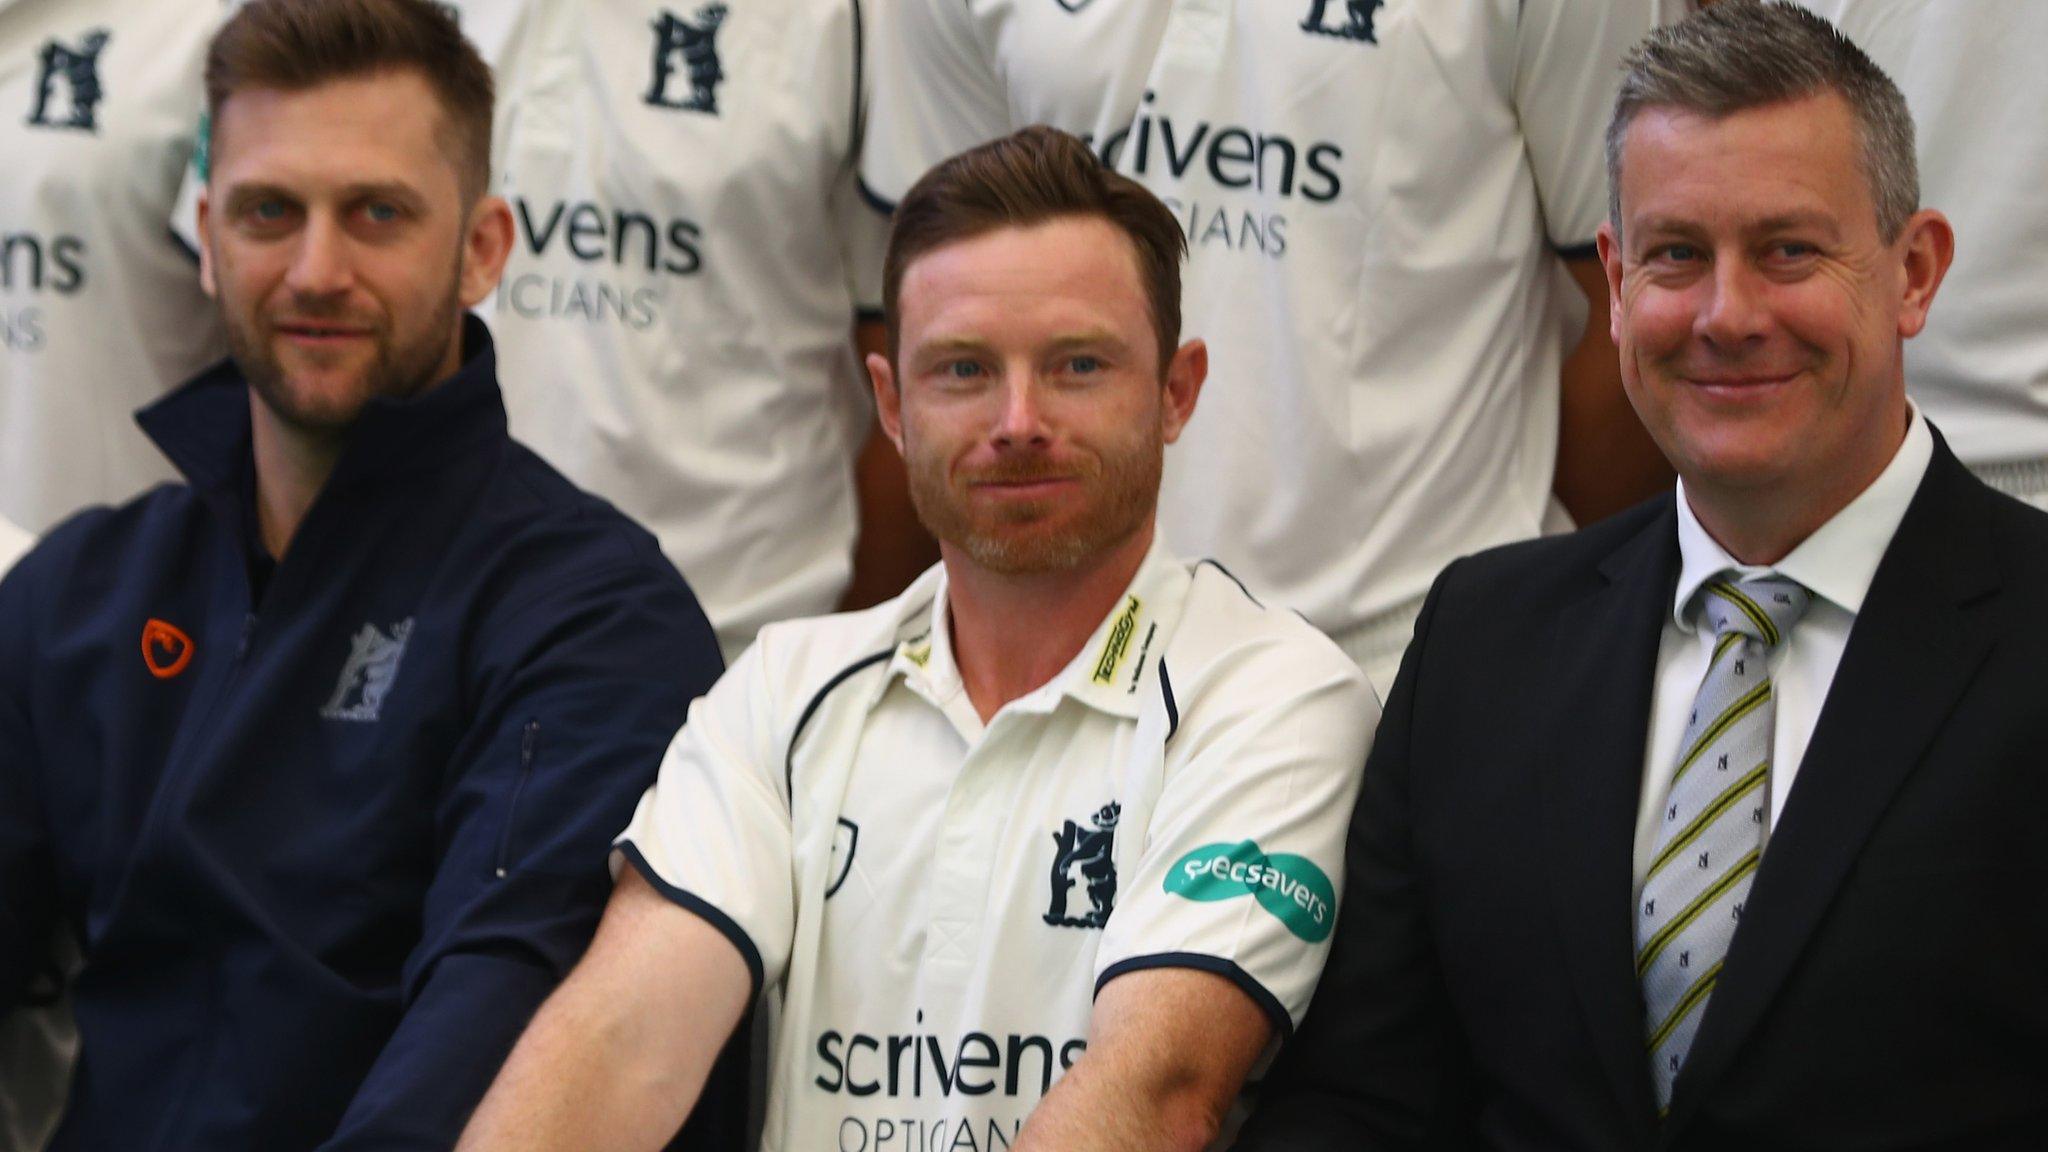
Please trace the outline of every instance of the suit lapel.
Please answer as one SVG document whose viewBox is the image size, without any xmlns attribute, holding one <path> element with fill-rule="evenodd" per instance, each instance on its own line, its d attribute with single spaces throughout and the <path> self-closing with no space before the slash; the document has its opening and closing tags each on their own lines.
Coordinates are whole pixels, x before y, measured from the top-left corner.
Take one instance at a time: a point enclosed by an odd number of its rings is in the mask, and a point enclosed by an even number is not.
<svg viewBox="0 0 2048 1152">
<path fill-rule="evenodd" d="M 1872 580 L 1777 829 L 1773 831 L 1719 983 L 1676 1086 L 1666 1134 L 1679 1131 L 1761 1019 L 1899 787 L 1922 758 L 1993 643 L 1990 613 L 1972 610 L 1998 583 L 1990 537 L 1990 495 L 1937 440 L 1935 459 Z"/>
<path fill-rule="evenodd" d="M 1644 1050 L 1641 998 L 1634 976 L 1631 924 L 1633 843 L 1654 672 L 1664 621 L 1669 615 L 1678 569 L 1675 513 L 1668 497 L 1663 512 L 1602 563 L 1602 584 L 1558 614 L 1547 679 L 1553 686 L 1555 729 L 1549 739 L 1541 811 L 1554 910 L 1573 985 L 1618 1105 L 1645 1141 L 1654 1127 L 1654 1101 Z"/>
</svg>

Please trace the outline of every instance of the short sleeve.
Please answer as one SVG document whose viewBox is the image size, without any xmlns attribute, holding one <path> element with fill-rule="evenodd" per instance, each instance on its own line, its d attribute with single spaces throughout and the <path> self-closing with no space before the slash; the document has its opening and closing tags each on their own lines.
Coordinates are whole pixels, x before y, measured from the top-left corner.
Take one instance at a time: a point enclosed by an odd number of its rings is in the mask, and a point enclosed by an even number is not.
<svg viewBox="0 0 2048 1152">
<path fill-rule="evenodd" d="M 663 895 L 706 920 L 731 940 L 750 968 L 757 996 L 764 985 L 779 979 L 788 961 L 794 927 L 791 814 L 774 748 L 775 708 L 760 641 L 749 648 L 710 692 L 692 704 L 687 719 L 666 752 L 655 784 L 643 795 L 628 827 L 616 840 L 614 865 L 631 864 Z"/>
<path fill-rule="evenodd" d="M 1179 686 L 1180 723 L 1167 748 L 1166 775 L 1135 875 L 1118 900 L 1097 956 L 1096 990 L 1119 975 L 1144 968 L 1181 967 L 1211 971 L 1231 979 L 1267 1012 L 1280 1036 L 1289 1035 L 1306 1009 L 1327 955 L 1338 912 L 1345 835 L 1379 708 L 1363 674 L 1332 645 L 1301 627 L 1246 653 L 1230 655 L 1204 685 L 1172 686 L 1172 662 L 1167 665 L 1168 691 Z"/>
<path fill-rule="evenodd" d="M 1676 6 L 1677 0 L 1560 0 L 1554 3 L 1521 5 L 1518 19 L 1514 101 L 1552 246 L 1566 253 L 1588 252 L 1608 208 L 1604 137 L 1619 83 L 1623 56 L 1659 22 L 1660 14 Z"/>
<path fill-rule="evenodd" d="M 861 162 L 862 185 L 869 198 L 891 208 L 925 171 L 940 161 L 1011 130 L 1008 98 L 965 0 L 894 0 L 878 6 L 872 55 L 873 95 Z"/>
<path fill-rule="evenodd" d="M 856 181 L 850 175 L 834 192 L 832 209 L 837 219 L 847 274 L 848 288 L 856 307 L 856 320 L 878 320 L 882 319 L 882 269 L 889 228 L 889 215 L 886 208 L 873 202 L 857 190 Z"/>
</svg>

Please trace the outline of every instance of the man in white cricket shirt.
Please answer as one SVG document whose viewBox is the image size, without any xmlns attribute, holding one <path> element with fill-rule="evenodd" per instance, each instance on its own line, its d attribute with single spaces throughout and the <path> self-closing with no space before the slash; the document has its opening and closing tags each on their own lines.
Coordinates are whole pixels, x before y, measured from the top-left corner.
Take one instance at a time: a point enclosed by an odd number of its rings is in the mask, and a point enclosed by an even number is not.
<svg viewBox="0 0 2048 1152">
<path fill-rule="evenodd" d="M 0 180 L 0 516 L 40 533 L 83 506 L 124 500 L 173 474 L 134 423 L 130 413 L 225 354 L 214 312 L 199 289 L 196 258 L 165 227 L 194 141 L 202 103 L 200 65 L 218 0 L 0 0 L 0 156 L 5 156 L 5 178 Z"/>
<path fill-rule="evenodd" d="M 694 710 L 616 850 L 620 883 L 592 951 L 532 1024 L 466 1133 L 463 1148 L 658 1147 L 693 1106 L 705 1068 L 754 997 L 777 999 L 764 1149 L 1201 1149 L 1229 1130 L 1241 1086 L 1301 1018 L 1323 963 L 1340 896 L 1332 877 L 1377 707 L 1356 665 L 1293 613 L 1262 607 L 1218 566 L 1175 561 L 1155 544 L 1154 509 L 1164 450 L 1186 427 L 1207 369 L 1204 344 L 1178 341 L 1180 231 L 1168 209 L 1063 133 L 1036 127 L 945 162 L 910 191 L 898 211 L 884 275 L 892 354 L 868 361 L 884 426 L 904 454 L 920 516 L 941 542 L 942 562 L 895 601 L 861 613 L 773 626 Z"/>
<path fill-rule="evenodd" d="M 497 189 L 513 206 L 517 238 L 501 289 L 483 311 L 495 335 L 512 432 L 579 484 L 606 497 L 655 533 L 710 615 L 729 663 L 766 622 L 833 611 L 856 580 L 862 606 L 897 592 L 925 565 L 921 549 L 886 574 L 855 563 L 857 530 L 875 544 L 893 523 L 915 527 L 907 501 L 866 503 L 861 498 L 902 484 L 856 487 L 856 455 L 874 421 L 853 338 L 863 309 L 879 330 L 880 267 L 887 217 L 859 199 L 854 168 L 863 128 L 862 5 L 858 0 L 637 0 L 592 5 L 561 0 L 456 0 L 461 26 L 494 67 L 500 90 L 493 164 Z M 896 559 L 888 547 L 867 558 Z"/>
<path fill-rule="evenodd" d="M 1914 118 L 1921 187 L 1927 203 L 1940 205 L 1959 236 L 1956 258 L 1942 285 L 1943 307 L 1932 314 L 1923 333 L 1905 348 L 1908 387 L 1926 417 L 1940 428 L 1959 457 L 1987 484 L 2048 509 L 2048 281 L 2048 134 L 2040 122 L 2048 103 L 2048 71 L 2041 62 L 2048 45 L 2048 5 L 2035 0 L 1975 0 L 1967 4 L 1911 0 L 1801 0 L 1802 5 L 1829 19 L 1898 82 Z"/>
<path fill-rule="evenodd" d="M 1174 550 L 1222 560 L 1254 590 L 1325 628 L 1386 692 L 1430 579 L 1452 558 L 1562 525 L 1551 492 L 1584 524 L 1668 486 L 1669 472 L 1626 404 L 1605 326 L 1584 321 L 1605 312 L 1607 296 L 1592 246 L 1606 197 L 1599 138 L 1625 49 L 1650 29 L 1666 0 L 915 0 L 897 0 L 877 36 L 875 105 L 862 177 L 877 197 L 892 200 L 937 159 L 1029 123 L 1047 123 L 1085 136 L 1103 160 L 1160 195 L 1190 238 L 1184 312 L 1213 345 L 1206 411 L 1166 469 L 1159 524 Z"/>
</svg>

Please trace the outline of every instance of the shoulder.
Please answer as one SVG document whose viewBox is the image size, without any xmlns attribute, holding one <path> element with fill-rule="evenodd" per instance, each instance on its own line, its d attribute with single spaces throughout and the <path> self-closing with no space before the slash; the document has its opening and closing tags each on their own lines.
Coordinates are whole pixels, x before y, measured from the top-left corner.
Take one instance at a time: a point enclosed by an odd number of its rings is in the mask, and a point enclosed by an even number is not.
<svg viewBox="0 0 2048 1152">
<path fill-rule="evenodd" d="M 766 692 L 794 723 L 796 715 L 814 710 L 831 694 L 865 676 L 884 676 L 900 642 L 915 639 L 926 631 L 934 592 L 928 573 L 898 597 L 867 609 L 766 624 L 741 662 L 752 662 L 757 691 Z"/>
<path fill-rule="evenodd" d="M 1636 547 L 1666 545 L 1676 549 L 1674 498 L 1669 491 L 1590 526 L 1571 533 L 1522 541 L 1489 549 L 1453 562 L 1438 576 L 1432 595 L 1438 612 L 1457 610 L 1522 614 L 1582 596 L 1612 560 Z"/>
<path fill-rule="evenodd" d="M 603 499 L 576 486 L 525 446 L 508 440 L 497 464 L 462 519 L 462 542 L 449 554 L 494 584 L 495 600 L 510 611 L 553 597 L 587 595 L 592 589 L 636 589 L 654 595 L 687 599 L 693 614 L 702 615 L 683 577 L 664 556 L 654 535 Z"/>
<path fill-rule="evenodd" d="M 1225 701 L 1253 708 L 1282 703 L 1292 698 L 1333 691 L 1363 708 L 1371 705 L 1373 694 L 1359 667 L 1328 638 L 1298 613 L 1261 602 L 1221 565 L 1207 559 L 1194 565 L 1184 608 L 1161 663 L 1162 688 L 1171 706 L 1184 716 L 1208 710 L 1234 710 Z"/>
<path fill-rule="evenodd" d="M 11 572 L 24 579 L 90 593 L 142 578 L 148 571 L 176 563 L 194 545 L 206 527 L 206 512 L 192 489 L 182 484 L 164 484 L 119 506 L 97 506 L 80 511 L 47 532 L 20 555 Z M 0 563 L 0 577 L 11 573 L 6 563 Z"/>
</svg>

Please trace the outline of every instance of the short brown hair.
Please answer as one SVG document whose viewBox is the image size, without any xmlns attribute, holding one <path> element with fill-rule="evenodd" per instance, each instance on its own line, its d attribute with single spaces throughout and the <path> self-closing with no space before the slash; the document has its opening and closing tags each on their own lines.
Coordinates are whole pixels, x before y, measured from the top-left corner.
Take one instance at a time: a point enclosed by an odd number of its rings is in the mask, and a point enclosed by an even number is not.
<svg viewBox="0 0 2048 1152">
<path fill-rule="evenodd" d="M 298 92 L 332 81 L 396 70 L 415 71 L 435 91 L 446 119 L 444 127 L 465 200 L 472 202 L 488 188 L 494 88 L 491 70 L 463 34 L 450 10 L 429 0 L 250 0 L 220 29 L 209 47 L 205 68 L 209 123 L 217 129 L 223 104 L 236 92 L 252 88 Z"/>
<path fill-rule="evenodd" d="M 1834 91 L 1848 103 L 1860 138 L 1862 159 L 1882 236 L 1895 240 L 1918 206 L 1919 192 L 1914 125 L 1904 97 L 1891 79 L 1866 54 L 1824 18 L 1791 4 L 1723 0 L 1679 22 L 1656 29 L 1629 53 L 1605 141 L 1612 228 L 1621 236 L 1620 191 L 1623 143 L 1632 120 L 1645 108 L 1673 109 L 1712 118 Z"/>
<path fill-rule="evenodd" d="M 890 360 L 898 353 L 900 284 L 910 263 L 933 250 L 1005 227 L 1026 227 L 1063 217 L 1100 217 L 1127 235 L 1135 251 L 1160 351 L 1160 369 L 1163 373 L 1179 343 L 1181 318 L 1180 263 L 1188 245 L 1174 215 L 1144 186 L 1103 166 L 1085 144 L 1072 135 L 1044 126 L 1031 126 L 943 161 L 918 180 L 895 209 L 884 267 L 883 291 Z"/>
</svg>

